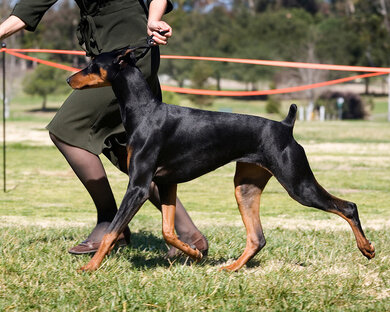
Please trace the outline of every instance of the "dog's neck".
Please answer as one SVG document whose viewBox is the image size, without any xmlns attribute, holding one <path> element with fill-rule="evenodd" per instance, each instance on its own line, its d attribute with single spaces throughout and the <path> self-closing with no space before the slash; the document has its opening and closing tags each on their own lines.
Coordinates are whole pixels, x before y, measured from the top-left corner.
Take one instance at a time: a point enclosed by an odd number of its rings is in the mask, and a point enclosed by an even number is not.
<svg viewBox="0 0 390 312">
<path fill-rule="evenodd" d="M 134 66 L 128 65 L 120 71 L 112 82 L 112 88 L 119 102 L 120 106 L 123 124 L 126 125 L 126 131 L 131 131 L 141 123 L 146 116 L 150 115 L 161 102 L 156 99 L 139 69 Z"/>
</svg>

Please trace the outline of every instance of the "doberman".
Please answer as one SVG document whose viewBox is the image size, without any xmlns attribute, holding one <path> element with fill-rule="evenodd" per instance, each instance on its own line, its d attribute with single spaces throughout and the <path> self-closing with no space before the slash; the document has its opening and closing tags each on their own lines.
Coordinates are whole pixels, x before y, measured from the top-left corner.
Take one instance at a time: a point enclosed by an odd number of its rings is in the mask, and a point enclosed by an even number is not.
<svg viewBox="0 0 390 312">
<path fill-rule="evenodd" d="M 162 231 L 165 241 L 197 261 L 203 258 L 201 252 L 180 241 L 174 231 L 174 222 L 177 184 L 194 179 L 230 162 L 237 162 L 234 179 L 235 195 L 242 218 L 247 231 L 246 248 L 238 260 L 222 269 L 237 271 L 259 252 L 266 244 L 259 216 L 260 197 L 269 179 L 274 175 L 291 197 L 303 205 L 316 208 L 339 215 L 349 223 L 355 236 L 358 247 L 364 256 L 370 259 L 375 256 L 374 247 L 366 238 L 360 223 L 356 204 L 334 197 L 318 184 L 311 170 L 303 147 L 297 143 L 293 137 L 293 127 L 295 122 L 297 109 L 296 105 L 291 105 L 287 116 L 283 121 L 279 122 L 255 116 L 202 110 L 165 104 L 154 97 L 140 71 L 136 66 L 136 51 L 130 47 L 95 56 L 87 67 L 69 78 L 68 82 L 73 89 L 81 89 L 111 86 L 119 102 L 122 120 L 128 136 L 127 144 L 129 184 L 120 207 L 105 236 L 98 250 L 88 264 L 80 269 L 87 271 L 97 270 L 103 259 L 112 249 L 119 236 L 149 196 L 149 188 L 153 180 L 158 187 L 162 209 Z"/>
</svg>

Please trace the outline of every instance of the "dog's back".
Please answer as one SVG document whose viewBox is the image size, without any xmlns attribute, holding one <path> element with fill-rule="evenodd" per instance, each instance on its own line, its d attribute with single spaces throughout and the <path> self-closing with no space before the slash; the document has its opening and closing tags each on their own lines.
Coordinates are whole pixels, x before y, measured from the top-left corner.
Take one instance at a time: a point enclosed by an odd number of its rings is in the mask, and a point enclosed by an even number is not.
<svg viewBox="0 0 390 312">
<path fill-rule="evenodd" d="M 161 110 L 166 110 L 166 118 L 159 131 L 163 141 L 159 154 L 158 167 L 155 178 L 156 182 L 162 182 L 179 183 L 191 180 L 230 162 L 237 161 L 251 163 L 263 164 L 271 143 L 275 148 L 284 144 L 273 144 L 275 133 L 285 133 L 277 136 L 283 138 L 286 142 L 292 138 L 292 128 L 295 118 L 296 106 L 292 105 L 288 116 L 283 122 L 279 122 L 255 116 L 202 110 L 164 104 L 162 103 Z M 149 117 L 154 119 L 156 115 Z"/>
</svg>

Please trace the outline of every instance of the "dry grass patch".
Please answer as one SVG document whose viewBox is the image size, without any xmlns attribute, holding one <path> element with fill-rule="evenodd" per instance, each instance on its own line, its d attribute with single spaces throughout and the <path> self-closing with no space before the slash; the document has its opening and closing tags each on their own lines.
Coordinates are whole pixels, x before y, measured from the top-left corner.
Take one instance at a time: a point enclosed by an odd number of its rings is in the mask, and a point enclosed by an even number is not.
<svg viewBox="0 0 390 312">
<path fill-rule="evenodd" d="M 43 229 L 48 228 L 67 228 L 84 227 L 88 226 L 90 227 L 95 224 L 90 220 L 76 221 L 66 221 L 60 218 L 35 218 L 24 216 L 0 216 L 0 228 L 12 226 L 21 228 L 24 227 L 38 227 Z"/>
<path fill-rule="evenodd" d="M 309 154 L 324 153 L 339 153 L 345 155 L 389 155 L 390 151 L 390 143 L 313 143 L 306 143 L 302 145 Z"/>
<path fill-rule="evenodd" d="M 6 138 L 7 142 L 12 143 L 21 143 L 25 144 L 27 143 L 33 145 L 45 145 L 49 146 L 53 145 L 53 144 L 49 136 L 48 132 L 45 128 L 44 123 L 28 122 L 8 122 L 6 128 Z M 0 141 L 1 143 L 3 139 L 1 136 Z"/>
</svg>

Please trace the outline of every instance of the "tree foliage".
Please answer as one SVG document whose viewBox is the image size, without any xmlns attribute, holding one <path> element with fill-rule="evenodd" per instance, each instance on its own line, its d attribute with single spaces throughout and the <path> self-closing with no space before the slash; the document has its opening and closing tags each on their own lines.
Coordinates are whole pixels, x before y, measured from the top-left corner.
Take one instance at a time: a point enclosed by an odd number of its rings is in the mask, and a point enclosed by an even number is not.
<svg viewBox="0 0 390 312">
<path fill-rule="evenodd" d="M 62 71 L 55 68 L 49 67 L 44 65 L 40 65 L 35 69 L 33 73 L 25 77 L 23 84 L 23 91 L 30 95 L 39 95 L 42 99 L 42 109 L 43 111 L 47 109 L 47 97 L 48 95 L 58 91 L 63 92 L 65 88 L 63 88 L 65 80 L 66 74 Z"/>
<path fill-rule="evenodd" d="M 389 14 L 390 0 L 221 0 L 217 1 L 203 0 L 176 0 L 174 11 L 164 17 L 173 28 L 174 32 L 168 46 L 161 48 L 163 54 L 233 57 L 243 58 L 326 63 L 368 66 L 390 66 L 390 19 Z M 221 78 L 238 80 L 245 83 L 248 89 L 256 89 L 259 82 L 266 81 L 275 85 L 282 84 L 314 83 L 329 78 L 335 78 L 346 73 L 328 72 L 319 72 L 308 70 L 288 70 L 279 68 L 215 62 L 200 63 L 180 60 L 170 60 L 161 62 L 160 73 L 164 73 L 174 78 L 180 86 L 189 85 L 199 85 L 206 73 L 217 82 L 212 88 L 221 89 Z M 79 17 L 78 9 L 72 0 L 66 0 L 59 3 L 48 12 L 34 34 L 26 32 L 19 38 L 20 46 L 25 47 L 64 49 L 74 49 L 78 47 L 75 32 Z M 85 59 L 73 56 L 51 55 L 52 59 L 81 67 Z M 9 10 L 9 3 L 0 0 L 3 10 Z M 307 96 L 311 99 L 317 95 L 313 92 L 308 92 Z"/>
<path fill-rule="evenodd" d="M 390 19 L 387 12 L 390 8 L 390 0 L 266 0 L 232 0 L 229 5 L 212 3 L 205 1 L 183 1 L 175 12 L 167 16 L 167 20 L 174 27 L 174 35 L 167 48 L 163 48 L 164 53 L 173 54 L 234 57 L 243 58 L 292 61 L 368 66 L 390 66 Z M 245 82 L 256 89 L 256 83 L 262 80 L 271 81 L 277 85 L 289 83 L 280 79 L 279 72 L 289 73 L 284 77 L 294 77 L 295 83 L 307 84 L 322 81 L 329 78 L 335 78 L 346 73 L 305 70 L 285 70 L 278 68 L 227 64 L 211 62 L 212 75 L 217 81 L 216 89 L 220 88 L 220 78 L 230 78 Z M 182 82 L 192 76 L 194 63 L 179 61 L 170 61 L 168 66 L 163 66 L 162 70 Z M 313 100 L 317 95 L 312 91 L 306 95 Z"/>
</svg>

